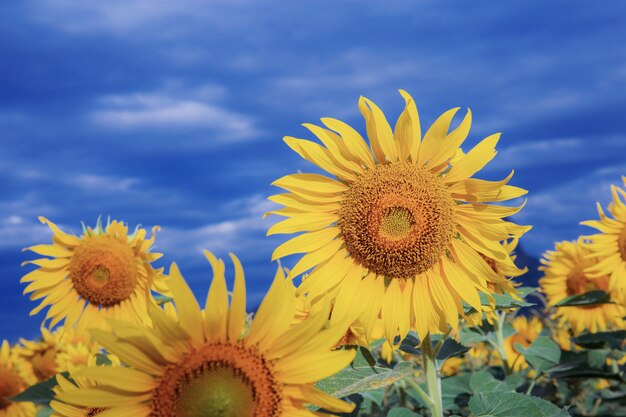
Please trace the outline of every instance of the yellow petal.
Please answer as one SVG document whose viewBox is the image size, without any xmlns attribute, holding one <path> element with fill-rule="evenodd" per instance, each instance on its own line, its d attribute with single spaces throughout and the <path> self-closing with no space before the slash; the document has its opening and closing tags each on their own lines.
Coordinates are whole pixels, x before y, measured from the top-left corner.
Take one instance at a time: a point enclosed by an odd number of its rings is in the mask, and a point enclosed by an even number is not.
<svg viewBox="0 0 626 417">
<path fill-rule="evenodd" d="M 323 175 L 299 173 L 285 176 L 273 182 L 272 185 L 279 187 L 292 192 L 303 193 L 312 193 L 326 195 L 332 195 L 341 193 L 347 190 L 347 186 L 340 182 Z"/>
<path fill-rule="evenodd" d="M 417 161 L 418 165 L 424 165 L 440 151 L 443 141 L 449 129 L 453 117 L 460 108 L 458 107 L 449 110 L 442 114 L 428 129 L 421 144 Z"/>
<path fill-rule="evenodd" d="M 352 180 L 356 179 L 355 173 L 339 165 L 328 149 L 316 143 L 306 140 L 299 139 L 286 136 L 283 139 L 287 145 L 304 159 L 318 166 L 336 177 L 348 180 Z"/>
<path fill-rule="evenodd" d="M 359 100 L 359 108 L 366 121 L 366 128 L 368 137 L 378 163 L 384 163 L 388 161 L 394 162 L 398 160 L 398 146 L 393 136 L 393 133 L 382 111 L 370 100 L 361 96 Z"/>
<path fill-rule="evenodd" d="M 203 345 L 203 323 L 201 311 L 198 302 L 182 276 L 176 263 L 172 263 L 170 267 L 169 278 L 169 286 L 173 296 L 181 327 L 190 335 L 196 347 Z"/>
<path fill-rule="evenodd" d="M 339 233 L 339 227 L 329 227 L 313 232 L 304 233 L 285 242 L 275 249 L 272 255 L 272 261 L 293 254 L 311 252 L 323 247 L 337 237 Z"/>
<path fill-rule="evenodd" d="M 338 213 L 323 213 L 307 213 L 289 218 L 281 221 L 271 226 L 267 233 L 267 235 L 292 233 L 316 231 L 322 229 L 338 220 Z"/>
<path fill-rule="evenodd" d="M 228 324 L 228 340 L 232 342 L 238 340 L 244 329 L 246 314 L 246 288 L 244 271 L 240 261 L 234 254 L 230 253 L 230 256 L 235 268 L 235 277 L 231 303 Z"/>
<path fill-rule="evenodd" d="M 295 295 L 295 290 L 290 281 L 286 281 L 281 267 L 279 267 L 272 284 L 253 319 L 246 342 L 252 345 L 257 344 L 263 352 L 275 340 L 283 334 L 289 327 L 295 313 L 296 302 Z"/>
<path fill-rule="evenodd" d="M 394 131 L 394 136 L 398 143 L 401 160 L 405 160 L 410 157 L 411 161 L 416 162 L 418 157 L 419 150 L 421 142 L 421 128 L 417 108 L 413 99 L 405 90 L 398 90 L 405 101 L 405 108 L 397 121 Z"/>
<path fill-rule="evenodd" d="M 484 139 L 477 145 L 473 148 L 451 168 L 449 172 L 444 177 L 444 182 L 451 183 L 465 179 L 472 176 L 494 158 L 496 154 L 495 147 L 500 137 L 499 133 L 490 136 Z"/>
<path fill-rule="evenodd" d="M 227 338 L 228 302 L 228 297 L 225 278 L 225 267 L 223 261 L 219 260 L 210 252 L 205 250 L 204 253 L 213 270 L 213 277 L 206 300 L 204 326 L 205 336 L 206 340 L 224 342 Z"/>
<path fill-rule="evenodd" d="M 335 131 L 342 137 L 349 152 L 364 165 L 369 168 L 374 168 L 374 160 L 370 149 L 359 133 L 347 124 L 336 119 L 328 118 L 321 118 L 322 122 L 329 128 Z"/>
</svg>

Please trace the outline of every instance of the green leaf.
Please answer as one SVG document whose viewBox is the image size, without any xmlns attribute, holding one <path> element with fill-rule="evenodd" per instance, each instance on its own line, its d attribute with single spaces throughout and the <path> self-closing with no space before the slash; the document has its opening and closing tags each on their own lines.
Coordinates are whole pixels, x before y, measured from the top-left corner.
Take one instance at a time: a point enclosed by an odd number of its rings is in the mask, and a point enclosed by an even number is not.
<svg viewBox="0 0 626 417">
<path fill-rule="evenodd" d="M 96 366 L 100 366 L 107 365 L 107 366 L 112 365 L 112 363 L 108 356 L 100 353 L 99 353 L 95 355 L 96 357 Z"/>
<path fill-rule="evenodd" d="M 338 398 L 342 398 L 355 393 L 359 393 L 385 387 L 405 377 L 412 375 L 413 371 L 413 366 L 411 362 L 400 362 L 392 369 L 377 367 L 373 368 L 368 366 L 363 366 L 351 368 L 346 368 L 333 376 L 318 382 L 315 386 L 319 389 Z"/>
<path fill-rule="evenodd" d="M 587 363 L 593 368 L 600 369 L 604 369 L 606 366 L 606 362 L 612 350 L 609 349 L 597 349 L 588 351 Z"/>
<path fill-rule="evenodd" d="M 42 406 L 37 412 L 36 417 L 50 417 L 54 412 L 55 411 L 51 408 L 47 406 Z"/>
<path fill-rule="evenodd" d="M 560 362 L 561 350 L 558 345 L 547 336 L 541 336 L 533 341 L 531 345 L 525 348 L 518 343 L 514 344 L 517 351 L 523 354 L 528 363 L 533 367 L 537 373 L 541 373 L 550 368 L 554 367 Z"/>
<path fill-rule="evenodd" d="M 387 413 L 387 417 L 421 417 L 423 416 L 412 411 L 405 408 L 404 408 L 397 407 L 392 409 Z"/>
<path fill-rule="evenodd" d="M 502 381 L 497 380 L 492 374 L 485 370 L 481 371 L 472 373 L 470 377 L 469 384 L 470 388 L 473 393 L 488 392 L 497 392 L 512 391 L 506 383 Z"/>
<path fill-rule="evenodd" d="M 542 399 L 513 392 L 492 392 L 488 393 L 479 393 L 472 397 L 469 403 L 469 407 L 472 413 L 477 417 L 568 417 L 569 413 L 565 410 L 559 408 L 553 404 Z"/>
<path fill-rule="evenodd" d="M 379 389 L 377 390 L 368 391 L 360 394 L 366 399 L 364 400 L 369 400 L 369 401 L 378 405 L 379 406 L 381 406 L 384 398 L 384 391 L 383 389 Z"/>
<path fill-rule="evenodd" d="M 361 346 L 359 346 L 359 351 L 360 353 L 366 361 L 369 366 L 374 367 L 376 364 L 376 360 L 373 356 L 369 350 Z"/>
<path fill-rule="evenodd" d="M 520 287 L 516 289 L 519 294 L 521 298 L 525 298 L 529 295 L 535 292 L 536 292 L 537 288 L 535 287 Z"/>
<path fill-rule="evenodd" d="M 454 411 L 466 406 L 471 396 L 472 391 L 470 387 L 470 375 L 465 374 L 455 376 L 442 379 L 441 383 L 442 389 L 442 400 L 444 409 Z"/>
<path fill-rule="evenodd" d="M 523 300 L 518 300 L 506 294 L 493 294 L 496 309 L 508 309 L 521 307 L 525 307 L 534 305 L 533 303 L 529 303 Z M 481 304 L 487 306 L 491 306 L 487 295 L 480 292 Z"/>
<path fill-rule="evenodd" d="M 44 381 L 29 387 L 19 394 L 9 399 L 12 401 L 19 402 L 32 402 L 38 404 L 48 404 L 54 397 L 54 393 L 52 390 L 57 384 L 56 375 Z M 70 375 L 66 372 L 61 374 L 67 378 Z"/>
<path fill-rule="evenodd" d="M 555 307 L 582 306 L 589 306 L 602 304 L 606 304 L 611 302 L 609 294 L 601 290 L 595 290 L 583 294 L 579 294 L 570 296 L 562 300 L 555 304 Z"/>
<path fill-rule="evenodd" d="M 453 339 L 446 339 L 442 345 L 435 358 L 442 361 L 448 358 L 458 356 L 470 350 L 469 346 L 465 346 L 457 342 Z"/>
<path fill-rule="evenodd" d="M 170 297 L 160 294 L 153 294 L 153 297 L 156 303 L 160 306 L 167 303 L 172 302 L 174 301 L 172 297 Z"/>
<path fill-rule="evenodd" d="M 582 347 L 589 349 L 601 349 L 603 348 L 620 349 L 622 343 L 626 338 L 626 330 L 620 330 L 618 331 L 590 333 L 571 338 L 572 342 Z"/>
</svg>

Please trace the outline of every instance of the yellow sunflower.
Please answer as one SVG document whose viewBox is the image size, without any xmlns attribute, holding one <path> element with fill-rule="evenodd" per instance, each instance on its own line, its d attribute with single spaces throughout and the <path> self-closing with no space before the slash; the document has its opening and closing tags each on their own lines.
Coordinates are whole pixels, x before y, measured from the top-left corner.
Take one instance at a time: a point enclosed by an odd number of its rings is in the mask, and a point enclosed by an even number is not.
<svg viewBox="0 0 626 417">
<path fill-rule="evenodd" d="M 139 324 L 112 321 L 114 331 L 92 330 L 94 337 L 109 351 L 117 355 L 128 367 L 113 368 L 109 367 L 85 368 L 71 374 L 73 378 L 88 378 L 98 385 L 90 388 L 70 388 L 56 394 L 56 399 L 71 406 L 95 409 L 107 408 L 112 415 L 142 417 L 202 417 L 208 415 L 235 417 L 315 416 L 304 404 L 312 404 L 334 412 L 350 412 L 354 406 L 315 389 L 314 383 L 335 373 L 349 364 L 355 355 L 353 350 L 331 350 L 346 330 L 347 325 L 326 327 L 330 309 L 329 303 L 317 314 L 296 325 L 292 324 L 296 306 L 295 289 L 279 268 L 271 287 L 244 337 L 246 291 L 243 270 L 237 258 L 231 255 L 236 271 L 231 302 L 229 307 L 223 262 L 206 252 L 214 273 L 203 313 L 175 264 L 171 266 L 169 283 L 177 312 L 177 320 L 155 306 L 150 306 L 149 311 L 153 324 L 152 328 Z M 60 414 L 68 417 L 76 414 Z"/>
<path fill-rule="evenodd" d="M 38 307 L 31 311 L 31 316 L 50 306 L 44 321 L 51 319 L 50 328 L 64 320 L 67 328 L 76 324 L 78 329 L 106 326 L 105 318 L 115 318 L 138 322 L 149 321 L 146 311 L 151 287 L 154 291 L 161 289 L 163 276 L 150 265 L 162 254 L 151 253 L 150 249 L 154 242 L 156 227 L 152 230 L 152 237 L 146 240 L 146 230 L 138 227 L 129 235 L 127 226 L 123 222 L 112 220 L 104 228 L 99 220 L 95 228 L 85 228 L 82 237 L 66 234 L 47 218 L 39 217 L 40 221 L 48 225 L 53 231 L 52 244 L 33 246 L 25 249 L 50 258 L 45 258 L 24 262 L 40 267 L 22 277 L 21 283 L 29 283 L 23 293 L 31 293 L 30 300 L 42 300 Z"/>
<path fill-rule="evenodd" d="M 65 372 L 76 366 L 87 364 L 89 356 L 99 352 L 99 347 L 89 337 L 85 332 L 78 332 L 73 329 L 64 327 L 59 327 L 52 332 L 48 329 L 41 327 L 41 339 L 32 341 L 24 339 L 20 339 L 21 346 L 17 347 L 19 354 L 23 357 L 31 364 L 34 374 L 40 382 L 48 379 L 57 373 Z"/>
<path fill-rule="evenodd" d="M 598 259 L 598 263 L 589 267 L 587 273 L 590 278 L 606 276 L 610 276 L 608 290 L 613 293 L 620 302 L 626 303 L 626 201 L 626 191 L 620 187 L 611 186 L 613 199 L 608 208 L 612 218 L 606 215 L 599 203 L 597 207 L 600 220 L 585 221 L 581 223 L 599 230 L 600 233 L 587 237 L 590 241 L 588 246 L 592 255 Z M 625 187 L 626 187 L 626 177 L 621 177 Z"/>
<path fill-rule="evenodd" d="M 38 382 L 28 362 L 21 358 L 16 350 L 11 348 L 8 341 L 4 340 L 0 348 L 0 417 L 36 417 L 37 409 L 34 403 L 26 402 L 13 402 L 8 399 L 18 394 L 31 385 Z"/>
<path fill-rule="evenodd" d="M 514 345 L 518 344 L 526 348 L 539 336 L 544 326 L 538 317 L 534 317 L 529 320 L 523 316 L 518 316 L 513 321 L 512 325 L 516 332 L 504 340 L 504 346 L 508 363 L 512 370 L 516 372 L 527 368 L 528 364 L 525 359 L 524 355 L 519 352 Z"/>
<path fill-rule="evenodd" d="M 583 294 L 590 291 L 598 290 L 607 291 L 609 286 L 609 276 L 607 275 L 590 278 L 586 271 L 592 266 L 597 264 L 597 258 L 590 257 L 590 251 L 582 241 L 576 242 L 563 241 L 555 243 L 555 251 L 547 251 L 541 261 L 543 265 L 539 269 L 544 272 L 544 276 L 539 282 L 542 292 L 547 296 L 547 307 L 553 307 L 560 301 L 570 296 Z M 626 313 L 624 308 L 616 304 L 599 304 L 592 306 L 579 306 L 557 307 L 553 317 L 561 323 L 567 323 L 576 335 L 586 330 L 593 333 L 619 326 L 622 322 L 622 318 Z"/>
<path fill-rule="evenodd" d="M 462 301 L 481 311 L 479 292 L 490 294 L 488 284 L 507 281 L 492 270 L 481 254 L 514 270 L 514 264 L 502 242 L 520 236 L 530 228 L 502 220 L 522 208 L 487 204 L 521 197 L 527 191 L 507 184 L 513 173 L 501 181 L 494 182 L 471 178 L 495 156 L 499 134 L 489 136 L 466 154 L 457 152 L 469 132 L 472 117 L 469 111 L 459 126 L 449 132 L 451 122 L 458 108 L 447 111 L 435 121 L 422 138 L 417 110 L 413 100 L 405 91 L 400 91 L 407 104 L 393 132 L 380 108 L 362 96 L 358 105 L 365 118 L 370 147 L 352 127 L 336 119 L 322 118 L 327 129 L 309 124 L 304 124 L 323 144 L 285 136 L 287 145 L 305 159 L 328 172 L 331 176 L 306 173 L 288 175 L 272 183 L 290 192 L 271 196 L 270 200 L 286 207 L 267 213 L 288 217 L 269 228 L 268 235 L 304 232 L 280 245 L 272 254 L 275 259 L 298 253 L 305 253 L 289 274 L 292 278 L 312 268 L 309 278 L 297 290 L 315 297 L 327 292 L 341 300 L 344 293 L 358 294 L 357 307 L 364 312 L 364 325 L 369 329 L 380 315 L 387 340 L 393 342 L 396 336 L 404 337 L 412 327 L 424 338 L 429 332 L 446 332 L 449 325 L 457 328 L 458 316 L 463 314 Z"/>
</svg>

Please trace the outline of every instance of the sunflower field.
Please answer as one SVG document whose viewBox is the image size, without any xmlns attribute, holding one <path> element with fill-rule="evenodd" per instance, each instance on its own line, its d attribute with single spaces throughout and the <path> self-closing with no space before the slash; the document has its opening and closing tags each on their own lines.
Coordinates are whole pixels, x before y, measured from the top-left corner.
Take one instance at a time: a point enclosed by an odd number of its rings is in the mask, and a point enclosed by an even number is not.
<svg viewBox="0 0 626 417">
<path fill-rule="evenodd" d="M 159 229 L 130 228 L 123 220 L 99 221 L 93 226 L 84 225 L 81 236 L 66 233 L 47 217 L 38 219 L 50 228 L 51 240 L 28 247 L 33 259 L 25 262 L 24 293 L 34 304 L 31 314 L 42 317 L 41 338 L 12 344 L 4 340 L 0 352 L 0 417 L 298 417 L 331 415 L 408 417 L 429 416 L 519 417 L 626 416 L 626 192 L 620 183 L 611 187 L 612 201 L 606 209 L 598 204 L 598 219 L 581 219 L 590 232 L 575 241 L 560 241 L 542 255 L 538 288 L 521 285 L 528 270 L 515 256 L 518 243 L 532 226 L 515 224 L 510 218 L 524 208 L 526 190 L 509 184 L 514 172 L 499 181 L 480 180 L 480 172 L 495 156 L 500 134 L 488 136 L 471 149 L 462 149 L 473 119 L 469 109 L 455 129 L 450 129 L 459 107 L 443 113 L 430 127 L 422 127 L 414 99 L 404 90 L 399 91 L 406 105 L 393 126 L 375 103 L 361 96 L 357 105 L 366 122 L 363 133 L 335 118 L 321 118 L 321 125 L 304 124 L 316 140 L 284 137 L 285 144 L 314 167 L 315 172 L 288 173 L 271 184 L 283 190 L 269 198 L 278 208 L 265 214 L 282 218 L 269 227 L 267 235 L 287 235 L 271 256 L 277 269 L 270 288 L 256 311 L 247 311 L 245 268 L 234 253 L 225 261 L 206 250 L 208 294 L 193 294 L 177 264 L 158 269 L 153 263 L 163 254 L 153 252 Z M 294 255 L 297 260 L 292 268 L 284 268 L 280 260 Z"/>
</svg>

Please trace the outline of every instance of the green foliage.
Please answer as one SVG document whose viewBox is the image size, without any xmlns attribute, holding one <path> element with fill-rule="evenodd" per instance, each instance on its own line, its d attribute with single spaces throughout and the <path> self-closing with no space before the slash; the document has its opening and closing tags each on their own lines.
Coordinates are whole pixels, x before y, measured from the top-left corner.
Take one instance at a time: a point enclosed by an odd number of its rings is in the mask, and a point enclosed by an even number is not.
<svg viewBox="0 0 626 417">
<path fill-rule="evenodd" d="M 626 338 L 626 330 L 620 330 L 618 331 L 602 332 L 585 334 L 572 338 L 572 342 L 581 347 L 588 349 L 600 349 L 604 348 L 621 349 L 622 344 Z"/>
<path fill-rule="evenodd" d="M 393 408 L 388 412 L 387 417 L 422 417 L 422 415 L 409 410 L 405 408 Z"/>
<path fill-rule="evenodd" d="M 609 294 L 601 290 L 595 290 L 583 294 L 573 295 L 566 298 L 558 302 L 554 307 L 585 306 L 590 306 L 602 304 L 606 304 L 611 302 Z"/>
<path fill-rule="evenodd" d="M 36 417 L 50 417 L 54 412 L 55 411 L 51 408 L 47 406 L 42 406 L 37 412 Z"/>
<path fill-rule="evenodd" d="M 558 345 L 547 336 L 540 336 L 529 346 L 525 348 L 519 344 L 515 345 L 517 351 L 523 354 L 527 361 L 535 370 L 539 374 L 553 367 L 559 363 L 561 355 L 561 350 Z"/>
<path fill-rule="evenodd" d="M 469 407 L 472 413 L 477 417 L 566 417 L 570 415 L 565 409 L 561 409 L 553 404 L 539 398 L 512 392 L 491 392 L 485 393 L 481 392 L 472 397 L 469 403 Z"/>
<path fill-rule="evenodd" d="M 32 402 L 36 404 L 48 404 L 54 397 L 54 392 L 51 390 L 57 385 L 56 376 L 54 376 L 46 380 L 31 386 L 19 394 L 9 399 L 12 401 L 19 402 Z M 62 376 L 68 377 L 68 373 L 63 373 Z"/>
<path fill-rule="evenodd" d="M 316 387 L 325 392 L 338 398 L 342 398 L 352 394 L 364 392 L 381 388 L 389 385 L 412 374 L 413 370 L 413 365 L 409 362 L 400 362 L 392 369 L 379 367 L 361 366 L 348 367 L 333 376 L 321 381 L 316 384 Z"/>
</svg>

